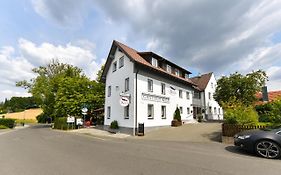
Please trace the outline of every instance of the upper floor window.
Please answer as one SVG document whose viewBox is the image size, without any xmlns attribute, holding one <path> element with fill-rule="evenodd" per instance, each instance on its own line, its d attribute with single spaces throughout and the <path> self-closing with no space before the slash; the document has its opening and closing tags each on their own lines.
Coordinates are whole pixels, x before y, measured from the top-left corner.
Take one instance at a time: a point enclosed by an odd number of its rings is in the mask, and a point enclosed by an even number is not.
<svg viewBox="0 0 281 175">
<path fill-rule="evenodd" d="M 126 78 L 125 81 L 125 92 L 129 91 L 129 78 Z"/>
<path fill-rule="evenodd" d="M 190 99 L 190 92 L 186 91 L 186 98 L 189 99 Z"/>
<path fill-rule="evenodd" d="M 153 80 L 149 79 L 148 80 L 148 90 L 149 92 L 153 92 Z"/>
<path fill-rule="evenodd" d="M 193 97 L 197 99 L 201 99 L 201 96 L 200 92 L 198 92 L 194 91 Z"/>
<path fill-rule="evenodd" d="M 123 55 L 120 59 L 119 57 L 119 68 L 123 67 L 124 65 L 124 57 Z"/>
<path fill-rule="evenodd" d="M 179 98 L 182 98 L 182 90 L 179 90 Z"/>
<path fill-rule="evenodd" d="M 215 106 L 214 109 L 214 114 L 217 114 L 217 110 Z"/>
<path fill-rule="evenodd" d="M 163 83 L 161 83 L 161 94 L 164 95 L 166 94 L 165 84 Z"/>
<path fill-rule="evenodd" d="M 179 107 L 180 112 L 182 115 L 183 111 L 183 108 L 181 107 Z"/>
<path fill-rule="evenodd" d="M 185 74 L 185 78 L 188 79 L 189 78 L 189 74 Z"/>
<path fill-rule="evenodd" d="M 108 97 L 112 96 L 111 95 L 111 86 L 108 86 Z"/>
<path fill-rule="evenodd" d="M 117 68 L 117 62 L 116 60 L 113 64 L 113 72 L 115 72 Z"/>
<path fill-rule="evenodd" d="M 167 65 L 167 72 L 171 73 L 172 71 L 171 66 L 169 65 Z"/>
<path fill-rule="evenodd" d="M 156 67 L 158 67 L 158 60 L 152 57 L 152 65 Z"/>
<path fill-rule="evenodd" d="M 175 75 L 179 76 L 179 70 L 177 69 L 175 69 Z"/>
<path fill-rule="evenodd" d="M 191 108 L 187 107 L 187 114 L 190 114 L 190 109 Z"/>
<path fill-rule="evenodd" d="M 107 119 L 110 119 L 111 115 L 111 107 L 109 105 L 107 108 Z"/>
<path fill-rule="evenodd" d="M 209 100 L 211 100 L 211 92 L 208 93 Z"/>
<path fill-rule="evenodd" d="M 214 88 L 214 84 L 212 82 L 211 84 L 211 88 Z"/>
</svg>

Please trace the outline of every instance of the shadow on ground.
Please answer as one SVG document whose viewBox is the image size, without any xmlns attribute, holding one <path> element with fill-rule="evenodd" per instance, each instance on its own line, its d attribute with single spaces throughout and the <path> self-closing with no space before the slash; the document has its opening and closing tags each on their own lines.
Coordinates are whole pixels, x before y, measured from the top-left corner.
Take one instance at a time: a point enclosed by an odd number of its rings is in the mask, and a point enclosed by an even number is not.
<svg viewBox="0 0 281 175">
<path fill-rule="evenodd" d="M 32 124 L 31 129 L 36 129 L 47 128 L 51 128 L 52 125 L 50 124 L 35 124 L 37 125 L 33 125 Z"/>
<path fill-rule="evenodd" d="M 222 142 L 222 132 L 211 132 L 213 133 L 203 134 L 202 133 L 202 137 L 204 137 L 210 140 L 211 141 L 218 142 Z"/>
<path fill-rule="evenodd" d="M 247 151 L 235 146 L 228 146 L 224 148 L 226 149 L 225 150 L 229 151 L 229 152 L 241 155 L 252 157 L 256 157 L 259 158 L 253 153 L 247 152 Z"/>
</svg>

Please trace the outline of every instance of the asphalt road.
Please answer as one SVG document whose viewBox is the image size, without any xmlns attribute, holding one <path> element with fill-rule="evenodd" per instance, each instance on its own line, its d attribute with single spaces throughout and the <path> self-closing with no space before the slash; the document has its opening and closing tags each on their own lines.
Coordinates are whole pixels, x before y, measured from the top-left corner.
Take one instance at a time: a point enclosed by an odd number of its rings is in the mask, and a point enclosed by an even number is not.
<svg viewBox="0 0 281 175">
<path fill-rule="evenodd" d="M 231 146 L 218 143 L 205 143 L 185 142 L 163 141 L 157 141 L 138 139 L 124 139 L 102 138 L 84 135 L 79 135 L 58 131 L 54 131 L 49 128 L 42 126 L 35 126 L 28 128 L 14 131 L 6 133 L 0 132 L 0 175 L 94 175 L 136 175 L 150 175 L 181 174 L 185 175 L 190 174 L 195 175 L 199 174 L 206 175 L 221 174 L 225 175 L 232 174 L 248 174 L 257 174 L 280 175 L 281 169 L 281 160 L 269 160 L 257 157 L 238 150 Z"/>
</svg>

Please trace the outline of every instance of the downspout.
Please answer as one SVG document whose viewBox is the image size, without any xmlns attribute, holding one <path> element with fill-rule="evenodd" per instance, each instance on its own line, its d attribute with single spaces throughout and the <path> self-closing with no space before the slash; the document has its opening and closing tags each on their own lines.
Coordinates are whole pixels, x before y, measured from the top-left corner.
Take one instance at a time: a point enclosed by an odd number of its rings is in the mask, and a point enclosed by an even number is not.
<svg viewBox="0 0 281 175">
<path fill-rule="evenodd" d="M 138 103 L 137 99 L 138 95 L 137 97 L 138 92 L 137 94 L 138 91 L 137 86 L 138 88 L 137 84 L 138 80 L 137 82 L 137 77 L 139 70 L 137 69 L 135 76 L 136 83 L 135 86 L 136 84 L 135 93 L 135 118 L 134 131 L 133 130 L 134 136 L 136 135 L 137 125 L 137 111 L 138 107 L 137 109 L 137 103 Z"/>
</svg>

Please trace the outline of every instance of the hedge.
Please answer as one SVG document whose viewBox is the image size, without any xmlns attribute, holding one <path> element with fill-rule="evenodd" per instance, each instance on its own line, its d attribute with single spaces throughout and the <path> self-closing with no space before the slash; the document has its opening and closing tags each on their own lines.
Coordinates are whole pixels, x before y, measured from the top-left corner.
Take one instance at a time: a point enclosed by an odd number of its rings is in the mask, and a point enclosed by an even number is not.
<svg viewBox="0 0 281 175">
<path fill-rule="evenodd" d="M 66 130 L 71 129 L 75 129 L 76 127 L 75 125 L 67 124 L 67 117 L 56 117 L 54 121 L 54 129 Z"/>
<path fill-rule="evenodd" d="M 15 119 L 0 119 L 0 125 L 6 126 L 6 127 L 10 128 L 14 128 L 15 124 Z"/>
</svg>

